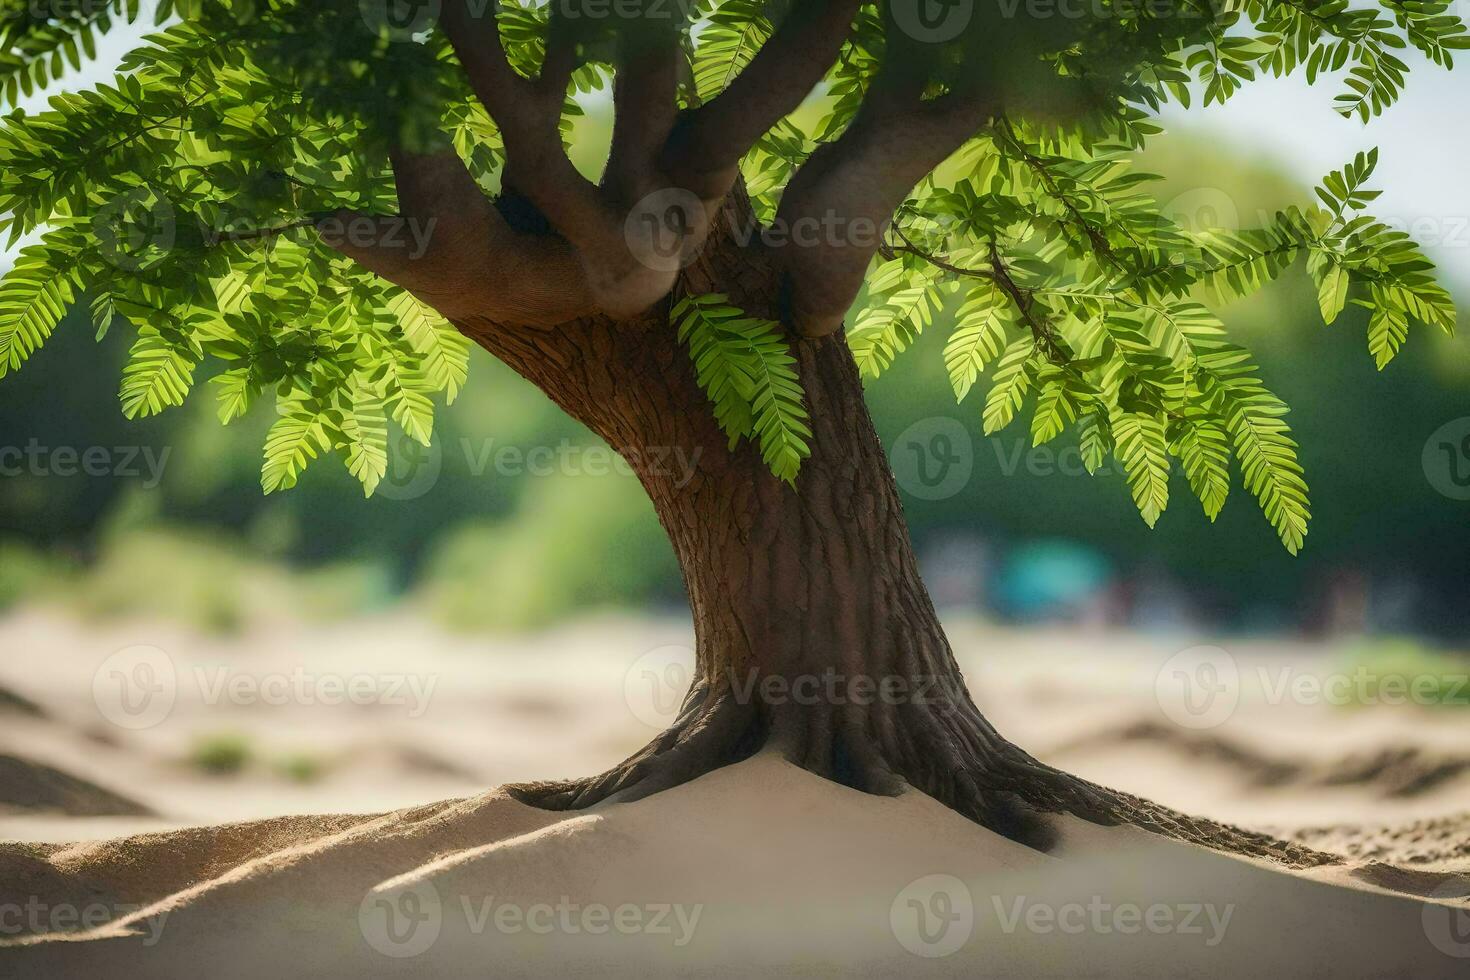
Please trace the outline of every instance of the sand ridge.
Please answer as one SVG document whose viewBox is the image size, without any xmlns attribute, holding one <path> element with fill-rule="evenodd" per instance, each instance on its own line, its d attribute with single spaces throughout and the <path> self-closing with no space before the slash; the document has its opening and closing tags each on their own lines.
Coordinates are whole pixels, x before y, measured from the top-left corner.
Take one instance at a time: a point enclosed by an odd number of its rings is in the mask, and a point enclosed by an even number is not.
<svg viewBox="0 0 1470 980">
<path fill-rule="evenodd" d="M 197 977 L 203 962 L 211 975 L 411 976 L 746 975 L 757 968 L 783 975 L 858 975 L 1220 976 L 1289 971 L 1306 976 L 1452 976 L 1465 966 L 1456 932 L 1470 878 L 1346 863 L 1329 883 L 1156 838 L 1130 828 L 1102 828 L 1066 819 L 1059 852 L 1048 856 L 995 836 L 916 792 L 893 800 L 856 793 L 765 754 L 646 800 L 571 815 L 533 810 L 499 791 L 368 818 L 291 818 L 64 848 L 4 846 L 4 870 L 51 868 L 49 887 L 102 887 L 148 904 L 104 927 L 63 936 L 40 936 L 0 951 L 8 976 Z M 952 910 L 938 923 L 963 921 L 965 939 L 950 953 L 906 917 L 932 908 Z M 639 924 L 641 931 L 592 931 L 598 909 Z M 1172 931 L 1130 930 L 1134 914 L 1172 923 Z M 1431 899 L 1382 894 L 1396 884 Z M 168 848 L 178 855 L 166 868 L 157 859 Z M 1366 887 L 1347 888 L 1356 869 Z"/>
</svg>

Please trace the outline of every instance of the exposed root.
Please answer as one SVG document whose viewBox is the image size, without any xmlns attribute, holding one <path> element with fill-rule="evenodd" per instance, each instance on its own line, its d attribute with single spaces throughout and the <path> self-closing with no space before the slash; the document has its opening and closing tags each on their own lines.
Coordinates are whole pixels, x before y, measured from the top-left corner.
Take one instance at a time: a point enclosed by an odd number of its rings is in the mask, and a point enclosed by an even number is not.
<svg viewBox="0 0 1470 980">
<path fill-rule="evenodd" d="M 714 689 L 702 682 L 691 689 L 674 724 L 632 757 L 600 775 L 572 780 L 523 783 L 505 787 L 512 796 L 529 805 L 556 810 L 579 810 L 604 802 L 630 802 L 676 786 L 751 755 L 761 744 L 751 737 L 759 716 L 754 705 L 739 702 L 728 688 Z"/>
<path fill-rule="evenodd" d="M 545 809 L 580 810 L 604 802 L 631 802 L 671 788 L 766 749 L 811 772 L 865 792 L 893 796 L 915 787 L 992 831 L 1045 852 L 1056 845 L 1056 828 L 1047 815 L 1070 814 L 1100 825 L 1132 825 L 1167 837 L 1237 855 L 1267 859 L 1298 869 L 1339 863 L 1337 855 L 1203 818 L 1192 817 L 1126 793 L 1102 787 L 1042 763 L 998 735 L 966 697 L 929 704 L 762 704 L 739 700 L 729 686 L 699 682 L 691 691 L 673 725 L 638 753 L 601 775 L 575 780 L 518 784 L 507 788 L 520 801 Z"/>
</svg>

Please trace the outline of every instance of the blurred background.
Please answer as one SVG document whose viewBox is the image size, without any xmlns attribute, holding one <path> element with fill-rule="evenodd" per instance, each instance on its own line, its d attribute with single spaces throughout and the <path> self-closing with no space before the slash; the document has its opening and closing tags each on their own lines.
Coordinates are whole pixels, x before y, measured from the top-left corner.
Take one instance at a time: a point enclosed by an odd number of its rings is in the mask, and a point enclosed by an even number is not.
<svg viewBox="0 0 1470 980">
<path fill-rule="evenodd" d="M 340 465 L 319 461 L 291 492 L 262 497 L 257 476 L 268 409 L 222 429 L 206 397 L 152 420 L 125 422 L 114 394 L 129 338 L 115 329 L 99 345 L 79 313 L 0 392 L 0 754 L 0 836 L 63 837 L 288 811 L 386 808 L 517 779 L 580 774 L 613 763 L 653 735 L 687 678 L 689 627 L 675 560 L 637 483 L 603 445 L 502 365 L 476 350 L 469 386 L 438 418 L 432 450 L 395 435 L 394 469 L 371 501 Z M 1240 486 L 1212 526 L 1177 473 L 1172 507 L 1152 532 L 1141 522 L 1117 471 L 1087 476 L 1070 437 L 1033 451 L 1022 429 L 983 437 L 978 404 L 954 405 L 942 365 L 948 313 L 868 392 L 879 430 L 892 455 L 926 579 L 948 622 L 978 701 L 1021 743 L 1086 774 L 1233 820 L 1299 827 L 1346 819 L 1416 821 L 1470 808 L 1470 658 L 1470 361 L 1465 342 L 1418 331 L 1385 373 L 1375 372 L 1354 308 L 1326 329 L 1301 270 L 1224 314 L 1229 328 L 1258 355 L 1266 382 L 1287 401 L 1314 497 L 1311 531 L 1301 556 L 1289 556 Z M 1300 80 L 1260 82 L 1222 108 L 1172 113 L 1141 165 L 1164 176 L 1156 195 L 1186 226 L 1252 227 L 1277 207 L 1308 201 L 1312 182 L 1360 149 L 1383 145 L 1378 216 L 1412 231 L 1441 265 L 1452 293 L 1470 297 L 1470 196 L 1462 177 L 1469 135 L 1444 122 L 1462 115 L 1470 80 L 1422 68 L 1401 104 L 1367 127 L 1332 114 L 1330 81 L 1309 91 Z M 1222 716 L 1169 701 L 1172 676 L 1222 681 L 1238 703 Z M 129 683 L 167 695 L 167 710 L 134 712 Z M 591 106 L 584 144 L 602 145 L 607 114 Z M 360 681 L 362 697 L 328 694 Z"/>
</svg>

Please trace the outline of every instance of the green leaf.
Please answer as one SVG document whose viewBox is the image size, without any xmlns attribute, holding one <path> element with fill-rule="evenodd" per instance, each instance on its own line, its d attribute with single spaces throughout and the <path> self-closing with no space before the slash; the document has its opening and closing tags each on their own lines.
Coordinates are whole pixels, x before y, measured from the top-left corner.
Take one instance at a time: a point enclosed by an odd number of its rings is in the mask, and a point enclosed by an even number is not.
<svg viewBox="0 0 1470 980">
<path fill-rule="evenodd" d="M 388 308 L 396 317 L 411 345 L 422 357 L 423 378 L 437 391 L 444 391 L 448 402 L 452 403 L 467 379 L 470 344 L 468 339 L 438 314 L 405 291 L 400 291 L 389 303 Z"/>
<path fill-rule="evenodd" d="M 1345 306 L 1349 283 L 1348 271 L 1334 258 L 1328 257 L 1318 278 L 1318 300 L 1324 323 L 1331 324 Z"/>
<path fill-rule="evenodd" d="M 1145 522 L 1152 528 L 1167 506 L 1169 497 L 1168 483 L 1170 467 L 1163 420 L 1155 415 L 1117 410 L 1110 416 L 1110 425 L 1115 443 L 1115 452 L 1124 467 L 1133 500 Z"/>
<path fill-rule="evenodd" d="M 1211 420 L 1185 422 L 1181 429 L 1175 450 L 1192 490 L 1201 503 L 1206 515 L 1213 522 L 1221 511 L 1228 496 L 1230 487 L 1230 451 L 1226 433 L 1221 425 Z"/>
<path fill-rule="evenodd" d="M 1238 375 L 1220 382 L 1216 389 L 1242 470 L 1245 486 L 1256 496 L 1265 515 L 1290 553 L 1297 554 L 1302 546 L 1310 517 L 1307 483 L 1296 454 L 1297 447 L 1284 420 L 1288 408 L 1247 370 L 1242 370 Z"/>
<path fill-rule="evenodd" d="M 155 415 L 170 407 L 181 405 L 193 383 L 193 372 L 197 363 L 196 358 L 165 341 L 153 328 L 144 328 L 130 351 L 128 362 L 124 369 L 120 389 L 120 399 L 124 415 L 129 419 Z"/>
<path fill-rule="evenodd" d="M 958 401 L 963 401 L 988 364 L 996 358 L 1005 345 L 1006 326 L 1008 322 L 1002 302 L 989 288 L 975 291 L 959 310 L 955 328 L 945 346 L 943 355 L 950 382 Z"/>
<path fill-rule="evenodd" d="M 354 388 L 351 407 L 344 416 L 342 430 L 347 442 L 347 465 L 350 473 L 361 482 L 366 496 L 370 498 L 387 471 L 388 457 L 388 424 L 382 399 L 367 386 L 359 384 Z"/>
<path fill-rule="evenodd" d="M 1011 342 L 999 359 L 983 411 L 983 427 L 987 436 L 1008 426 L 1023 404 L 1031 383 L 1031 379 L 1027 369 L 1031 359 L 1037 356 L 1035 342 L 1031 336 L 1024 335 Z"/>
<path fill-rule="evenodd" d="M 680 340 L 688 346 L 698 382 L 714 404 L 716 418 L 734 443 L 747 436 L 757 439 L 763 459 L 774 475 L 793 486 L 803 460 L 810 456 L 808 415 L 794 359 L 778 323 L 746 316 L 721 294 L 686 297 L 673 310 Z"/>
<path fill-rule="evenodd" d="M 56 267 L 58 256 L 45 246 L 33 246 L 22 253 L 0 283 L 0 378 L 19 367 L 44 344 L 65 314 L 73 298 L 75 284 L 70 272 Z"/>
<path fill-rule="evenodd" d="M 210 379 L 211 383 L 217 386 L 217 416 L 221 424 L 227 425 L 247 413 L 253 401 L 256 391 L 251 379 L 251 373 L 249 367 L 240 367 L 228 370 Z"/>
<path fill-rule="evenodd" d="M 1378 370 L 1383 370 L 1393 359 L 1407 338 L 1409 329 L 1407 316 L 1399 310 L 1377 306 L 1370 315 L 1368 330 L 1368 345 Z"/>
<path fill-rule="evenodd" d="M 319 452 L 330 447 L 318 416 L 304 407 L 303 403 L 295 402 L 282 407 L 285 412 L 267 433 L 261 479 L 262 487 L 266 494 L 295 486 L 300 474 Z"/>
<path fill-rule="evenodd" d="M 1113 450 L 1113 442 L 1106 411 L 1099 407 L 1088 411 L 1079 419 L 1079 447 L 1084 465 L 1089 474 L 1095 474 L 1103 467 L 1107 457 Z"/>
</svg>

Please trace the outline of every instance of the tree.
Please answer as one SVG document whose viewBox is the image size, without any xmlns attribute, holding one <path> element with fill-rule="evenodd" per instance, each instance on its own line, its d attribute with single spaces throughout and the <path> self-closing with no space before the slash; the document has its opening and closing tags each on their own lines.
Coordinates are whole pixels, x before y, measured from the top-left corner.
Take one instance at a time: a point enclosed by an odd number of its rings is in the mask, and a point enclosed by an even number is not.
<svg viewBox="0 0 1470 980">
<path fill-rule="evenodd" d="M 1416 322 L 1451 331 L 1455 308 L 1410 238 L 1365 214 L 1376 150 L 1326 177 L 1312 202 L 1254 230 L 1184 230 L 1162 216 L 1132 164 L 1165 100 L 1219 102 L 1259 74 L 1342 74 L 1341 114 L 1366 119 L 1392 102 L 1405 82 L 1407 44 L 1444 67 L 1470 40 L 1443 0 L 1386 0 L 1381 4 L 1100 0 L 1074 9 L 1035 0 L 800 0 L 424 0 L 161 0 L 158 32 L 125 58 L 113 83 L 53 98 L 46 113 L 11 113 L 0 128 L 0 231 L 38 236 L 0 285 L 0 375 L 21 366 L 75 301 L 89 302 L 98 330 L 137 330 L 119 396 L 130 418 L 178 405 L 207 370 L 225 424 L 273 393 L 278 418 L 265 442 L 264 491 L 290 488 L 316 456 L 337 451 L 369 495 L 387 470 L 390 422 L 427 444 L 437 394 L 451 400 L 465 380 L 472 344 L 505 361 L 630 460 L 680 559 L 696 625 L 697 675 L 675 725 L 626 763 L 593 778 L 518 787 L 523 800 L 555 809 L 642 798 L 768 746 L 804 768 L 876 794 L 914 785 L 989 828 L 1044 845 L 1044 811 L 1133 824 L 1203 843 L 1310 862 L 1304 850 L 1180 815 L 1049 768 L 1002 738 L 971 702 L 918 572 L 889 468 L 864 406 L 862 376 L 877 377 L 946 303 L 959 309 L 944 355 L 956 397 L 977 401 L 991 433 L 1028 414 L 1035 443 L 1075 431 L 1090 469 L 1116 456 L 1147 524 L 1164 512 L 1176 462 L 1212 519 L 1226 502 L 1234 464 L 1288 550 L 1303 546 L 1310 501 L 1282 404 L 1207 305 L 1251 293 L 1304 258 L 1329 324 L 1349 301 L 1371 310 L 1368 348 L 1384 368 Z M 57 0 L 51 9 L 11 2 L 0 25 L 0 92 L 9 103 L 77 67 L 114 20 L 139 16 L 138 0 Z M 615 119 L 604 169 L 595 181 L 572 165 L 566 139 L 582 98 L 609 91 Z M 675 446 L 700 463 L 690 481 L 663 463 Z"/>
</svg>

